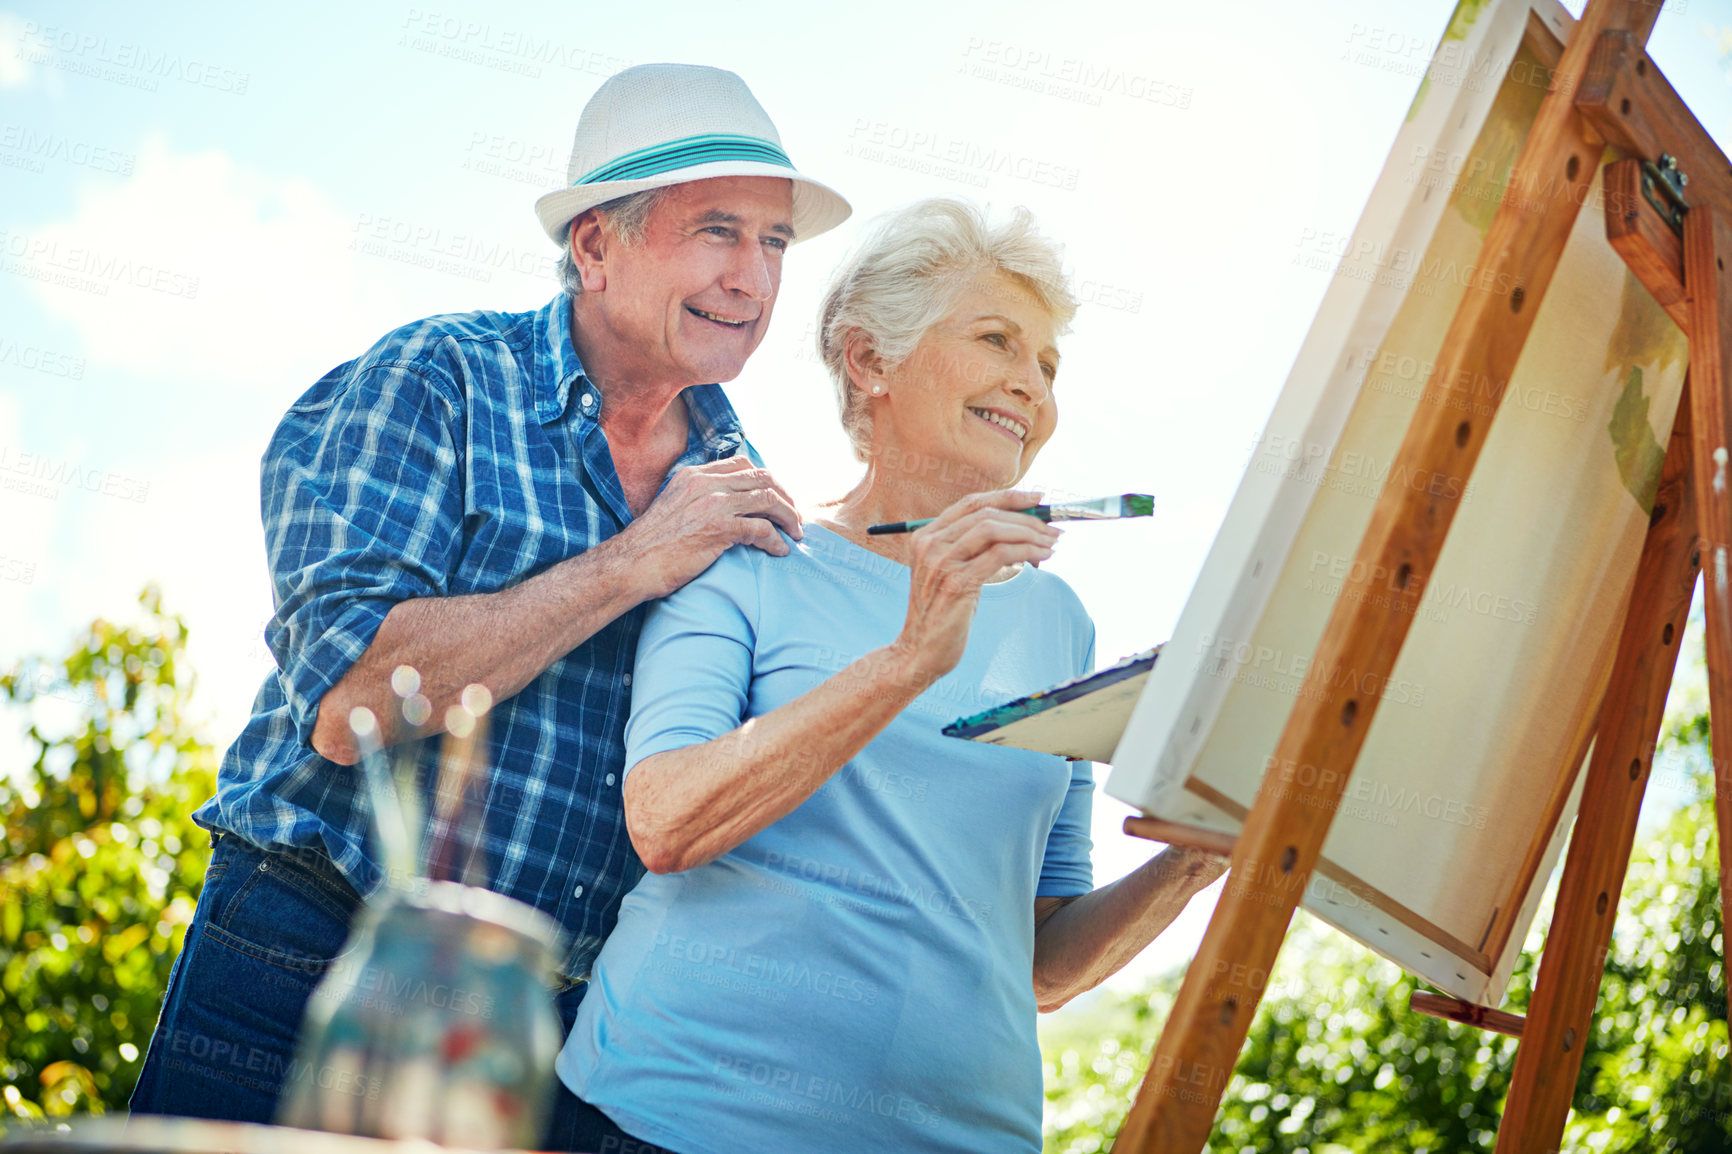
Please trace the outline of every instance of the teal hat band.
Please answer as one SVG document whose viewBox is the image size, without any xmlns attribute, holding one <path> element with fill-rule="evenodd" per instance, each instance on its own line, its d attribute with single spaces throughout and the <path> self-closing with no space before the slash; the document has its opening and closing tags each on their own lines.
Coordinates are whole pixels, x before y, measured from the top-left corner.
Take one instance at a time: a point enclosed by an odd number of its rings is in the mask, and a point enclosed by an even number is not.
<svg viewBox="0 0 1732 1154">
<path fill-rule="evenodd" d="M 576 185 L 643 179 L 677 169 L 721 161 L 755 161 L 792 169 L 793 165 L 781 148 L 765 140 L 748 136 L 705 134 L 642 149 L 609 162 L 578 179 Z"/>
</svg>

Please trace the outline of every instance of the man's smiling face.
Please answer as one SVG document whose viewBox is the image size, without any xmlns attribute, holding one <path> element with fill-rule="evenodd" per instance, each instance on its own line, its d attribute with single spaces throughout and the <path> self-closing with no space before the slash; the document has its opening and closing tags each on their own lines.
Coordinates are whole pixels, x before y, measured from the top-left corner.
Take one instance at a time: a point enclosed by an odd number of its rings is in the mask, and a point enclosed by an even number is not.
<svg viewBox="0 0 1732 1154">
<path fill-rule="evenodd" d="M 667 188 L 651 210 L 642 243 L 628 246 L 609 235 L 602 270 L 606 283 L 595 300 L 612 354 L 613 370 L 640 381 L 690 385 L 734 380 L 767 331 L 780 282 L 784 252 L 793 239 L 791 181 L 768 177 L 728 177 L 682 183 Z"/>
</svg>

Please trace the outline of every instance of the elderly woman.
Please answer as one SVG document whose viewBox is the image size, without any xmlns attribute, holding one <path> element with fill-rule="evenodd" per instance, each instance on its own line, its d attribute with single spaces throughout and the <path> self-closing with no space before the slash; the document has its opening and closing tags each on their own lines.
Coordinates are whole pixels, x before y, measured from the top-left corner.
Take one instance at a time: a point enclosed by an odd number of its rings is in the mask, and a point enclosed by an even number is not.
<svg viewBox="0 0 1732 1154">
<path fill-rule="evenodd" d="M 797 1150 L 1039 1150 L 1043 1096 L 1034 1018 L 1099 983 L 1146 945 L 1223 866 L 1211 856 L 1170 848 L 1121 881 L 1091 892 L 1089 824 L 1093 784 L 1088 763 L 942 737 L 945 722 L 1090 670 L 1094 627 L 1069 587 L 1033 566 L 1050 557 L 1061 531 L 1022 513 L 1040 494 L 1012 489 L 1056 428 L 1057 337 L 1076 311 L 1052 244 L 1035 233 L 1026 212 L 995 228 L 967 204 L 933 199 L 885 219 L 837 274 L 823 304 L 821 346 L 865 478 L 782 557 L 738 546 L 650 613 L 637 657 L 623 796 L 630 835 L 650 873 L 626 898 L 558 1064 L 577 1141 L 627 1137 L 686 1154 Z M 868 536 L 868 524 L 936 516 L 912 535 Z"/>
</svg>

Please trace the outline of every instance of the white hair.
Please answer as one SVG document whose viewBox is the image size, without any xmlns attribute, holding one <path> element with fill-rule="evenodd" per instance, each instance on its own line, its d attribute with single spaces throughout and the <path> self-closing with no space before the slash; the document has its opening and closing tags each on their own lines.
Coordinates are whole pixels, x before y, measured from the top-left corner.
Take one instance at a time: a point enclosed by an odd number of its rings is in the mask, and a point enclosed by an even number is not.
<svg viewBox="0 0 1732 1154">
<path fill-rule="evenodd" d="M 634 247 L 644 242 L 649 216 L 667 189 L 655 188 L 626 195 L 595 206 L 593 210 L 601 213 L 603 222 L 621 243 L 629 247 Z M 571 256 L 568 224 L 566 243 L 556 269 L 562 289 L 570 299 L 583 294 L 581 274 Z"/>
<path fill-rule="evenodd" d="M 858 460 L 866 461 L 871 437 L 869 406 L 861 390 L 852 386 L 844 351 L 850 332 L 862 333 L 883 365 L 892 368 L 906 360 L 929 329 L 947 315 L 962 292 L 983 272 L 1001 271 L 1030 291 L 1052 318 L 1059 333 L 1066 332 L 1078 308 L 1061 265 L 1062 247 L 1037 232 L 1029 210 L 1018 207 L 1008 221 L 992 227 L 979 207 L 956 199 L 934 198 L 916 202 L 878 219 L 864 240 L 835 273 L 822 301 L 817 337 L 819 353 L 832 379 L 842 422 Z"/>
</svg>

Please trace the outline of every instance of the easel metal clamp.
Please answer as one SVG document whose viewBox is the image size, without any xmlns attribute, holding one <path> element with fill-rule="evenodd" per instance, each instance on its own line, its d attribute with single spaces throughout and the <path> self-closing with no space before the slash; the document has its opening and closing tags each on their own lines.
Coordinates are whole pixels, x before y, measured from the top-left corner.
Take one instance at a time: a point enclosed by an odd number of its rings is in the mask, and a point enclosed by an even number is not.
<svg viewBox="0 0 1732 1154">
<path fill-rule="evenodd" d="M 1641 189 L 1644 197 L 1677 236 L 1682 237 L 1684 214 L 1690 207 L 1684 198 L 1683 191 L 1688 182 L 1688 176 L 1678 168 L 1676 159 L 1669 154 L 1662 154 L 1657 161 L 1643 161 L 1641 165 Z"/>
</svg>

